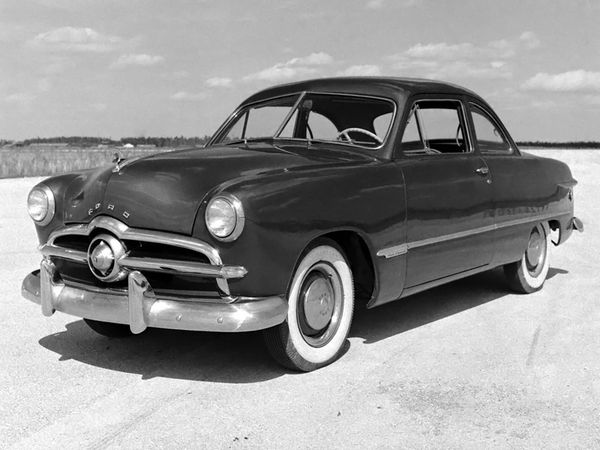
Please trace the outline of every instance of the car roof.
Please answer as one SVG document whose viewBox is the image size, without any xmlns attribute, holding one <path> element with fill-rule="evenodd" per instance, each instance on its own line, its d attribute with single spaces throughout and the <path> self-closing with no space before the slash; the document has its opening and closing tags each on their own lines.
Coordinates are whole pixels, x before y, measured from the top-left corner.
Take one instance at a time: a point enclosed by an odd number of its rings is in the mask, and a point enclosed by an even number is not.
<svg viewBox="0 0 600 450">
<path fill-rule="evenodd" d="M 480 96 L 465 88 L 454 84 L 436 80 L 413 78 L 379 77 L 333 77 L 308 80 L 273 86 L 258 92 L 245 100 L 242 105 L 284 95 L 306 91 L 317 92 L 355 94 L 377 96 L 391 98 L 397 100 L 404 99 L 413 94 L 436 94 L 469 95 L 483 101 Z"/>
</svg>

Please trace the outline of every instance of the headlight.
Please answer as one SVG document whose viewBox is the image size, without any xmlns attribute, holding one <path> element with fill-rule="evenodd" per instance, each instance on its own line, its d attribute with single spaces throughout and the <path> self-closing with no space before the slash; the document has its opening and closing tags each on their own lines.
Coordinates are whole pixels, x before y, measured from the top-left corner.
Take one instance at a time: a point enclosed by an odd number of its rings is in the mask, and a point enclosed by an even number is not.
<svg viewBox="0 0 600 450">
<path fill-rule="evenodd" d="M 243 231 L 245 220 L 244 212 L 241 201 L 233 195 L 228 193 L 221 193 L 216 196 L 208 203 L 205 214 L 205 220 L 207 228 L 214 237 L 222 241 L 229 242 L 236 240 Z"/>
<path fill-rule="evenodd" d="M 31 218 L 39 225 L 46 225 L 51 221 L 55 213 L 55 199 L 51 189 L 44 185 L 38 185 L 31 190 L 28 196 L 28 211 Z"/>
</svg>

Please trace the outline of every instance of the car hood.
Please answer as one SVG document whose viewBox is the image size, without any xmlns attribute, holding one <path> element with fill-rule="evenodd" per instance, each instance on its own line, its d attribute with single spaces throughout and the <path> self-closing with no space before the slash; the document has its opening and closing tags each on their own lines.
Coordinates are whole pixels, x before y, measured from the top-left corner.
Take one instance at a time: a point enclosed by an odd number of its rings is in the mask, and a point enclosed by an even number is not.
<svg viewBox="0 0 600 450">
<path fill-rule="evenodd" d="M 230 146 L 188 149 L 154 155 L 126 163 L 119 172 L 113 172 L 114 166 L 107 167 L 82 173 L 75 178 L 66 189 L 64 201 L 64 218 L 66 223 L 85 223 L 99 215 L 110 215 L 133 227 L 166 231 L 191 235 L 198 209 L 206 194 L 228 182 L 234 182 L 247 177 L 253 177 L 301 168 L 310 168 L 373 159 L 364 155 L 343 151 L 261 143 L 237 147 Z"/>
</svg>

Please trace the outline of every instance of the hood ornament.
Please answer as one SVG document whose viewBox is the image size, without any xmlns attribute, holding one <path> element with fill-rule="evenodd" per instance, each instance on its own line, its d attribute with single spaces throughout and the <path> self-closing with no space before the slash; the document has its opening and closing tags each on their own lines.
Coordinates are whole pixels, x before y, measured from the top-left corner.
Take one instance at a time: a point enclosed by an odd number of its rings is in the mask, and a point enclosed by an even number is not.
<svg viewBox="0 0 600 450">
<path fill-rule="evenodd" d="M 121 157 L 119 153 L 117 152 L 115 153 L 114 153 L 112 162 L 116 165 L 115 166 L 112 171 L 114 173 L 118 173 L 121 169 L 123 167 L 121 164 L 125 159 Z"/>
</svg>

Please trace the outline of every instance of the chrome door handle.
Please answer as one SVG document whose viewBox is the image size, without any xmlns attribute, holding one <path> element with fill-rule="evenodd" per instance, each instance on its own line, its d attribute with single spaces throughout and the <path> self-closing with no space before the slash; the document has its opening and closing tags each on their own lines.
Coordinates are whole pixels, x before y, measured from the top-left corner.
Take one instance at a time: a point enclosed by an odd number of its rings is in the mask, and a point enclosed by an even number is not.
<svg viewBox="0 0 600 450">
<path fill-rule="evenodd" d="M 480 175 L 484 176 L 489 174 L 489 168 L 485 166 L 478 168 L 474 171 Z"/>
</svg>

